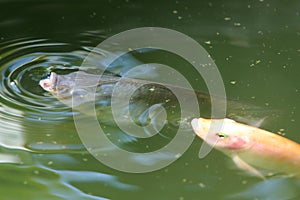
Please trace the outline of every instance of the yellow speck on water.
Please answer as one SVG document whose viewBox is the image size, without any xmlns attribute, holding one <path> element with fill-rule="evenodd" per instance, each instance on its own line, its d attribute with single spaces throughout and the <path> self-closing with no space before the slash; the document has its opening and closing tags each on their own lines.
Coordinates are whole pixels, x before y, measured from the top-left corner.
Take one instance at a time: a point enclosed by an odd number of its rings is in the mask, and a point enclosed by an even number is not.
<svg viewBox="0 0 300 200">
<path fill-rule="evenodd" d="M 259 64 L 261 61 L 262 60 L 256 60 L 255 64 Z"/>
<path fill-rule="evenodd" d="M 211 43 L 211 41 L 206 41 L 203 43 L 210 45 Z"/>
<path fill-rule="evenodd" d="M 234 85 L 238 82 L 234 80 L 233 80 L 229 82 L 231 83 L 230 84 Z"/>
<path fill-rule="evenodd" d="M 149 91 L 153 92 L 155 89 L 156 88 L 150 88 Z"/>
<path fill-rule="evenodd" d="M 236 22 L 235 21 L 234 26 L 241 26 L 241 23 Z"/>
<path fill-rule="evenodd" d="M 232 19 L 229 17 L 225 17 L 224 20 L 226 21 L 230 21 Z"/>
<path fill-rule="evenodd" d="M 187 179 L 185 178 L 181 180 L 183 181 L 181 182 L 187 182 Z"/>
<path fill-rule="evenodd" d="M 278 130 L 280 131 L 277 131 L 278 134 L 283 136 L 287 133 L 284 133 L 285 129 L 281 128 L 281 129 Z"/>
<path fill-rule="evenodd" d="M 81 159 L 85 162 L 87 162 L 89 160 L 86 158 Z"/>
<path fill-rule="evenodd" d="M 202 188 L 206 187 L 205 186 L 205 184 L 200 182 L 199 184 L 198 182 L 198 186 Z"/>
<path fill-rule="evenodd" d="M 271 172 L 266 174 L 268 175 L 266 176 L 273 176 L 275 174 Z"/>
<path fill-rule="evenodd" d="M 278 131 L 277 132 L 278 134 L 282 136 L 285 136 L 286 134 L 282 132 Z"/>
<path fill-rule="evenodd" d="M 38 170 L 34 170 L 34 172 L 33 173 L 37 175 L 39 174 L 39 171 Z"/>
<path fill-rule="evenodd" d="M 177 10 L 173 10 L 173 14 L 177 14 L 179 12 Z"/>
<path fill-rule="evenodd" d="M 50 161 L 46 164 L 51 165 L 53 164 L 53 161 Z"/>
<path fill-rule="evenodd" d="M 267 102 L 264 104 L 267 106 L 269 106 L 269 103 Z"/>
</svg>

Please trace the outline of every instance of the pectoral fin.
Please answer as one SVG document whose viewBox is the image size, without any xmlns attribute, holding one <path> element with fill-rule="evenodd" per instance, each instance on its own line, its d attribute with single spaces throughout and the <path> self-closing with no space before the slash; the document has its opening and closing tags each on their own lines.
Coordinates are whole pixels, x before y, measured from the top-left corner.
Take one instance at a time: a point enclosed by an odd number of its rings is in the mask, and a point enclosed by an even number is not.
<svg viewBox="0 0 300 200">
<path fill-rule="evenodd" d="M 265 180 L 265 178 L 262 173 L 261 173 L 256 169 L 252 166 L 247 163 L 243 160 L 237 155 L 233 155 L 232 158 L 233 162 L 235 163 L 237 167 L 243 170 L 244 170 L 252 175 L 259 177 Z"/>
</svg>

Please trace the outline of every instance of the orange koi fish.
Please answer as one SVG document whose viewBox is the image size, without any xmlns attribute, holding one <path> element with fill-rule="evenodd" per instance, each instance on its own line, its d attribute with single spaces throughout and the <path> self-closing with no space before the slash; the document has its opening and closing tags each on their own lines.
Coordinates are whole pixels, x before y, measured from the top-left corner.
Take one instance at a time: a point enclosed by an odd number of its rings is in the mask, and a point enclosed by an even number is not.
<svg viewBox="0 0 300 200">
<path fill-rule="evenodd" d="M 239 123 L 233 120 L 225 118 L 226 119 L 208 119 L 200 118 L 198 119 L 193 119 L 191 123 L 195 133 L 207 143 L 211 146 L 222 152 L 231 158 L 238 168 L 245 170 L 256 176 L 263 178 L 265 177 L 261 171 L 266 170 L 272 173 L 283 173 L 300 177 L 300 144 L 279 135 L 259 128 Z M 220 128 L 213 127 L 218 123 L 221 124 Z"/>
</svg>

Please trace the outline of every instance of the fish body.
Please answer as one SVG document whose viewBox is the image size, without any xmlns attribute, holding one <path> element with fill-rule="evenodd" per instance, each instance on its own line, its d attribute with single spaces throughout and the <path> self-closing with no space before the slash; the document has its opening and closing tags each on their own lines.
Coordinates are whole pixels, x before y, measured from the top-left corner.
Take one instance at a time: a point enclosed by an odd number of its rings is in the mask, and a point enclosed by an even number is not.
<svg viewBox="0 0 300 200">
<path fill-rule="evenodd" d="M 279 135 L 259 128 L 240 123 L 230 119 L 208 119 L 200 118 L 192 120 L 192 126 L 196 134 L 211 146 L 229 156 L 239 168 L 247 171 L 253 175 L 264 177 L 263 171 L 267 170 L 268 172 L 275 173 L 283 173 L 300 177 L 300 144 Z"/>
<path fill-rule="evenodd" d="M 42 88 L 50 93 L 60 101 L 69 107 L 75 109 L 86 104 L 95 103 L 98 109 L 100 110 L 105 108 L 101 105 L 110 106 L 113 98 L 118 99 L 123 103 L 127 103 L 126 105 L 118 104 L 120 112 L 127 109 L 128 104 L 131 110 L 131 113 L 137 120 L 141 116 L 154 105 L 160 105 L 165 108 L 168 113 L 169 119 L 167 120 L 173 124 L 177 124 L 184 120 L 186 125 L 191 129 L 190 124 L 187 119 L 191 120 L 193 116 L 199 115 L 198 108 L 195 108 L 195 103 L 199 102 L 199 106 L 201 106 L 201 113 L 209 115 L 211 106 L 211 96 L 204 92 L 170 84 L 140 79 L 108 75 L 102 75 L 92 74 L 81 71 L 78 71 L 63 75 L 52 72 L 48 78 L 42 79 L 39 83 Z M 180 113 L 181 104 L 185 105 L 184 114 Z M 216 101 L 223 101 L 225 100 L 220 98 Z M 177 94 L 173 94 L 175 90 Z"/>
<path fill-rule="evenodd" d="M 266 116 L 267 116 L 270 121 L 272 113 L 265 110 L 262 111 L 259 107 L 239 102 L 234 100 L 224 99 L 226 97 L 221 97 L 214 94 L 210 94 L 201 91 L 175 85 L 139 79 L 108 75 L 101 75 L 87 73 L 83 71 L 78 71 L 63 75 L 52 72 L 48 78 L 42 79 L 39 83 L 42 88 L 52 94 L 59 100 L 70 107 L 75 107 L 82 104 L 88 103 L 88 101 L 94 100 L 100 102 L 109 100 L 113 93 L 115 85 L 118 84 L 119 90 L 121 93 L 118 97 L 126 96 L 129 90 L 137 89 L 137 91 L 131 99 L 137 102 L 141 102 L 148 105 L 159 104 L 166 104 L 170 107 L 178 106 L 177 98 L 171 91 L 175 91 L 181 96 L 180 103 L 181 104 L 189 105 L 192 99 L 191 97 L 196 97 L 201 111 L 201 116 L 211 116 L 211 112 L 212 102 L 217 105 L 219 110 L 223 109 L 227 109 L 228 117 L 244 122 L 252 121 L 255 123 Z M 199 115 L 195 112 L 197 109 L 191 105 L 188 111 L 191 117 Z M 227 108 L 224 108 L 224 100 L 227 104 Z M 223 116 L 213 116 L 216 117 L 225 117 Z"/>
<path fill-rule="evenodd" d="M 184 96 L 191 96 L 196 94 L 198 100 L 202 102 L 210 102 L 210 96 L 206 93 L 185 88 L 178 86 L 150 81 L 138 79 L 120 77 L 116 76 L 91 74 L 81 71 L 77 71 L 69 74 L 63 75 L 56 74 L 55 72 L 51 72 L 50 76 L 48 78 L 40 80 L 39 85 L 45 90 L 51 93 L 59 99 L 70 99 L 75 96 L 74 91 L 75 89 L 79 89 L 82 91 L 91 92 L 95 92 L 94 88 L 106 87 L 106 91 L 105 95 L 112 95 L 113 90 L 116 83 L 120 83 L 118 86 L 125 90 L 121 91 L 125 94 L 131 88 L 137 89 L 142 86 L 146 85 L 143 90 L 138 91 L 141 98 L 147 95 L 149 100 L 151 100 L 151 95 L 158 99 L 164 98 L 168 97 L 169 99 L 172 93 L 169 91 L 175 90 L 179 91 Z M 96 91 L 98 95 L 104 95 L 103 89 L 99 91 Z"/>
</svg>

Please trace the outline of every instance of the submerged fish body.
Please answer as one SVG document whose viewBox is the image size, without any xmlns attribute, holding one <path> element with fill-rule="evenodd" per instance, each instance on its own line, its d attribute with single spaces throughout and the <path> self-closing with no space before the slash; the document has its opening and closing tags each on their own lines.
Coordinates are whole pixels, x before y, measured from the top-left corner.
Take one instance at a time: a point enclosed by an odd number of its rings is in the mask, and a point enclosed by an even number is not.
<svg viewBox="0 0 300 200">
<path fill-rule="evenodd" d="M 180 94 L 182 102 L 186 105 L 189 105 L 191 98 L 196 96 L 196 101 L 198 100 L 202 104 L 206 104 L 209 111 L 211 104 L 211 96 L 206 93 L 178 86 L 145 80 L 130 78 L 108 75 L 103 75 L 91 74 L 80 71 L 77 72 L 73 72 L 69 74 L 63 75 L 56 74 L 55 72 L 51 72 L 49 77 L 40 81 L 40 86 L 45 90 L 49 92 L 62 102 L 70 107 L 75 107 L 93 101 L 99 102 L 106 101 L 109 103 L 114 92 L 118 98 L 128 99 L 128 95 L 130 95 L 130 91 L 137 90 L 130 98 L 130 103 L 143 104 L 149 107 L 155 104 L 161 104 L 175 107 L 175 103 L 179 107 L 177 97 L 171 92 L 175 90 Z M 191 116 L 195 116 L 197 109 L 193 108 L 190 105 Z M 118 92 L 114 91 L 116 85 L 118 83 Z"/>
<path fill-rule="evenodd" d="M 48 78 L 42 79 L 39 83 L 42 88 L 52 94 L 58 99 L 70 107 L 79 105 L 85 103 L 90 98 L 85 98 L 81 101 L 77 99 L 81 97 L 93 93 L 97 96 L 92 98 L 97 100 L 111 96 L 116 83 L 120 83 L 119 85 L 125 94 L 129 87 L 138 88 L 144 85 L 143 89 L 139 90 L 137 96 L 141 99 L 147 100 L 147 102 L 150 106 L 151 101 L 164 100 L 171 102 L 176 98 L 172 93 L 173 89 L 180 92 L 178 93 L 184 98 L 183 101 L 188 104 L 191 100 L 190 97 L 195 95 L 200 105 L 202 114 L 211 108 L 211 103 L 213 100 L 217 104 L 222 104 L 218 102 L 227 102 L 227 107 L 228 115 L 232 117 L 237 117 L 240 121 L 242 117 L 250 121 L 251 116 L 246 116 L 247 114 L 251 115 L 259 112 L 257 107 L 236 101 L 225 99 L 222 97 L 197 90 L 169 84 L 150 81 L 139 79 L 130 78 L 108 75 L 102 75 L 92 74 L 81 71 L 77 71 L 64 75 L 57 74 L 53 71 Z M 259 116 L 252 116 L 256 119 L 260 119 L 266 116 L 266 112 Z M 72 98 L 77 98 L 76 104 L 72 103 Z M 221 107 L 218 109 L 227 109 Z M 190 109 L 195 110 L 195 107 Z M 221 116 L 213 116 L 216 117 L 223 117 Z M 96 92 L 95 91 L 95 87 L 97 87 Z"/>
<path fill-rule="evenodd" d="M 90 88 L 95 89 L 95 87 L 101 87 L 106 86 L 111 88 L 111 90 L 107 90 L 106 95 L 111 95 L 113 87 L 116 83 L 122 83 L 118 85 L 124 86 L 124 93 L 126 93 L 126 88 L 133 87 L 137 88 L 143 85 L 148 85 L 148 88 L 144 88 L 147 90 L 139 91 L 140 93 L 152 91 L 154 91 L 155 95 L 162 95 L 169 96 L 167 88 L 173 88 L 178 89 L 182 91 L 184 95 L 190 95 L 195 92 L 197 96 L 197 98 L 201 98 L 202 101 L 209 101 L 210 98 L 208 94 L 201 92 L 166 84 L 153 82 L 145 80 L 136 79 L 128 78 L 123 78 L 115 76 L 105 75 L 101 75 L 91 74 L 80 71 L 64 75 L 59 75 L 52 71 L 48 78 L 41 80 L 39 84 L 44 90 L 48 91 L 58 98 L 61 99 L 66 99 L 74 97 L 75 93 L 74 89 L 78 89 L 85 90 L 89 92 L 96 92 L 94 91 L 89 91 Z M 95 91 L 99 93 L 97 94 L 103 95 L 102 91 Z"/>
<path fill-rule="evenodd" d="M 300 144 L 292 141 L 277 134 L 258 128 L 239 123 L 229 119 L 208 119 L 201 118 L 197 119 L 192 119 L 192 125 L 195 133 L 207 143 L 230 157 L 238 167 L 249 172 L 253 175 L 264 177 L 263 170 L 266 170 L 271 173 L 283 173 L 291 175 L 295 175 L 300 177 Z M 218 123 L 222 125 L 216 128 L 213 127 Z"/>
</svg>

